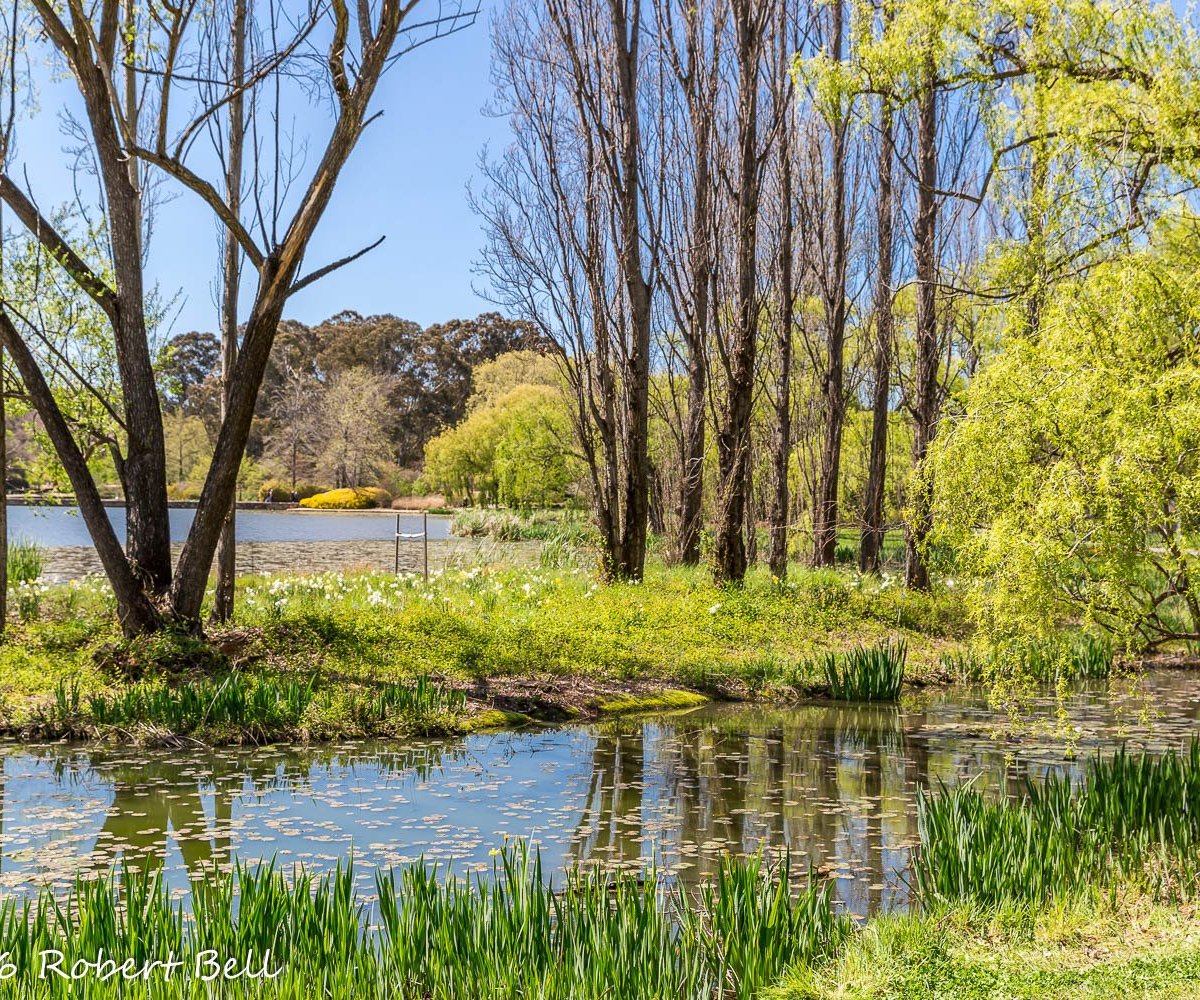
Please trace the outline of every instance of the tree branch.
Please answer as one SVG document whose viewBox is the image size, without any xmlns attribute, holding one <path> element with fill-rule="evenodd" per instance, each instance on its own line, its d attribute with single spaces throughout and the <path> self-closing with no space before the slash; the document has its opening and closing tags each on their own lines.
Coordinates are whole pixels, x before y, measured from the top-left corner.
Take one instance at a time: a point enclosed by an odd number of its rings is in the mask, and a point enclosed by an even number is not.
<svg viewBox="0 0 1200 1000">
<path fill-rule="evenodd" d="M 381 236 L 376 241 L 352 254 L 343 257 L 312 272 L 294 283 L 287 292 L 289 297 L 311 284 L 333 272 L 357 260 L 382 244 L 387 236 Z"/>
<path fill-rule="evenodd" d="M 178 160 L 140 146 L 131 148 L 131 154 L 157 166 L 203 199 L 226 226 L 239 244 L 256 270 L 262 267 L 265 256 L 239 218 L 235 216 L 216 188 Z"/>
<path fill-rule="evenodd" d="M 103 279 L 96 274 L 37 208 L 24 192 L 11 179 L 6 173 L 0 173 L 0 197 L 14 212 L 29 232 L 33 234 L 46 251 L 69 273 L 72 278 L 100 307 L 110 319 L 114 318 L 117 306 L 116 294 Z"/>
</svg>

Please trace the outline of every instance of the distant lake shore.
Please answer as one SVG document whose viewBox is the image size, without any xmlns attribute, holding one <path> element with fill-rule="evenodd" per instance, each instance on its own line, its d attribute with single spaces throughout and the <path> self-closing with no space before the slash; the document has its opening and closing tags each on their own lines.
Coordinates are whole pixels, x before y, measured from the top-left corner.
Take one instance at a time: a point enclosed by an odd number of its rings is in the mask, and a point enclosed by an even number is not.
<svg viewBox="0 0 1200 1000">
<path fill-rule="evenodd" d="M 411 534 L 422 531 L 422 514 L 389 510 L 321 511 L 299 508 L 292 504 L 238 504 L 240 513 L 236 520 L 238 540 L 244 542 L 317 542 L 366 541 L 393 542 L 398 515 L 402 532 Z M 8 514 L 10 539 L 20 538 L 44 547 L 91 547 L 91 538 L 77 506 L 70 505 L 12 502 Z M 171 505 L 169 514 L 172 541 L 180 543 L 185 539 L 194 515 L 195 503 Z M 451 517 L 443 515 L 427 515 L 428 531 L 430 540 L 444 540 L 450 537 Z M 109 518 L 121 541 L 125 539 L 125 507 L 120 503 L 106 505 Z"/>
</svg>

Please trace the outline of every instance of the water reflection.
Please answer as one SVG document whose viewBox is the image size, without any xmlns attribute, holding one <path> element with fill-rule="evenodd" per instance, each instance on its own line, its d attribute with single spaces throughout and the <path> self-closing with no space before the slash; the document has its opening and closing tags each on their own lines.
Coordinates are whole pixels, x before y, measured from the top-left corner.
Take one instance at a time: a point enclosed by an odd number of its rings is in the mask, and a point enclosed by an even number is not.
<svg viewBox="0 0 1200 1000">
<path fill-rule="evenodd" d="M 368 895 L 375 869 L 422 858 L 454 862 L 456 871 L 489 868 L 489 852 L 507 836 L 533 837 L 551 869 L 580 860 L 637 868 L 652 861 L 689 883 L 709 876 L 725 853 L 789 854 L 795 871 L 833 879 L 836 897 L 854 914 L 905 906 L 907 865 L 916 834 L 915 793 L 932 782 L 970 780 L 1010 795 L 1051 768 L 1080 766 L 1064 759 L 1064 727 L 1082 755 L 1125 739 L 1151 746 L 1176 745 L 1196 730 L 1200 701 L 1187 674 L 1156 674 L 1134 691 L 1096 689 L 1071 700 L 1066 727 L 1047 703 L 1031 716 L 1044 722 L 1014 738 L 992 730 L 999 722 L 978 694 L 942 692 L 907 700 L 902 708 L 810 706 L 787 710 L 722 705 L 666 718 L 407 744 L 351 744 L 317 750 L 302 747 L 161 753 L 74 750 L 57 746 L 7 748 L 0 788 L 0 891 L 13 893 L 125 862 L 143 871 L 163 869 L 178 888 L 207 870 L 261 859 L 325 870 L 351 854 Z M 1159 715 L 1151 729 L 1144 724 L 1148 705 Z"/>
</svg>

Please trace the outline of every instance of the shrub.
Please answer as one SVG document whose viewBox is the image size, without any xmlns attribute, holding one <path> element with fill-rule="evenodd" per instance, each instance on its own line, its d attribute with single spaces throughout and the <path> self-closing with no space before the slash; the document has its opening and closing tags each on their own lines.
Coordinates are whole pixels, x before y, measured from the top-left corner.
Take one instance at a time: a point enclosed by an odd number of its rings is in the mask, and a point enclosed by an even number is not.
<svg viewBox="0 0 1200 1000">
<path fill-rule="evenodd" d="M 331 490 L 301 499 L 300 503 L 302 507 L 313 509 L 363 509 L 390 506 L 392 497 L 381 487 L 351 487 Z"/>
<path fill-rule="evenodd" d="M 189 481 L 181 481 L 169 484 L 167 488 L 167 497 L 169 501 L 190 501 L 198 499 L 200 492 L 200 487 Z"/>
</svg>

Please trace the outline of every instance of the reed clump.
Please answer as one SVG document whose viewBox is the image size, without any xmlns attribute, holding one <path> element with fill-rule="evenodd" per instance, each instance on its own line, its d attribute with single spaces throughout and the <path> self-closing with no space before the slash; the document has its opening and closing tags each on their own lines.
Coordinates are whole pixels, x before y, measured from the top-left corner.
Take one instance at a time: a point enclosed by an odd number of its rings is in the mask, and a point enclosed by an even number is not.
<svg viewBox="0 0 1200 1000">
<path fill-rule="evenodd" d="M 907 655 L 907 644 L 902 640 L 861 647 L 849 651 L 827 653 L 823 662 L 824 675 L 832 697 L 836 700 L 851 701 L 894 701 L 898 699 L 903 681 Z"/>
<path fill-rule="evenodd" d="M 1123 748 L 1110 758 L 1093 758 L 1077 786 L 1064 775 L 1054 773 L 1041 782 L 1029 781 L 1020 800 L 991 799 L 970 786 L 940 787 L 922 795 L 918 804 L 919 847 L 915 860 L 916 884 L 925 898 L 948 900 L 969 899 L 979 903 L 1036 902 L 1067 895 L 1085 885 L 1103 886 L 1122 880 L 1146 880 L 1150 890 L 1171 895 L 1189 894 L 1200 878 L 1200 739 L 1194 739 L 1188 749 L 1180 753 L 1130 755 Z"/>
<path fill-rule="evenodd" d="M 703 1000 L 756 997 L 792 964 L 826 959 L 852 932 L 848 920 L 834 912 L 825 888 L 810 884 L 794 892 L 785 867 L 768 871 L 759 860 L 728 860 L 697 896 L 648 875 L 580 867 L 553 886 L 547 879 L 539 856 L 517 841 L 498 852 L 490 878 L 444 878 L 423 863 L 377 875 L 375 910 L 357 892 L 349 866 L 318 879 L 299 871 L 290 881 L 271 866 L 206 876 L 194 883 L 189 908 L 171 896 L 162 877 L 126 871 L 95 882 L 78 881 L 66 900 L 44 893 L 36 901 L 0 903 L 0 944 L 13 971 L 4 995 L 20 998 L 74 996 L 80 984 L 37 978 L 42 951 L 61 951 L 63 969 L 103 954 L 119 962 L 132 957 L 138 967 L 173 954 L 182 968 L 168 978 L 161 970 L 142 982 L 101 982 L 89 975 L 89 998 L 302 997 L 419 1000 L 462 998 L 570 1000 L 617 997 L 627 1000 Z M 211 968 L 203 953 L 237 957 L 237 966 L 276 972 L 274 979 L 247 977 L 200 982 L 189 971 Z"/>
<path fill-rule="evenodd" d="M 943 654 L 939 660 L 942 671 L 957 681 L 965 683 L 980 683 L 1000 671 L 1005 670 L 1033 681 L 1046 684 L 1107 679 L 1114 669 L 1115 651 L 1110 639 L 1085 633 L 1052 642 L 1029 642 L 1010 649 L 995 649 L 982 652 L 964 650 Z"/>
</svg>

